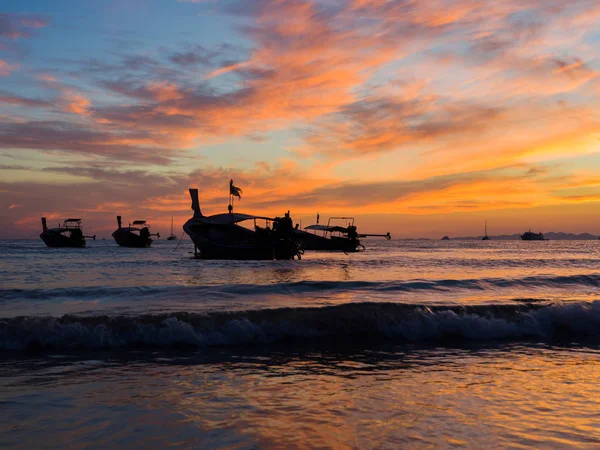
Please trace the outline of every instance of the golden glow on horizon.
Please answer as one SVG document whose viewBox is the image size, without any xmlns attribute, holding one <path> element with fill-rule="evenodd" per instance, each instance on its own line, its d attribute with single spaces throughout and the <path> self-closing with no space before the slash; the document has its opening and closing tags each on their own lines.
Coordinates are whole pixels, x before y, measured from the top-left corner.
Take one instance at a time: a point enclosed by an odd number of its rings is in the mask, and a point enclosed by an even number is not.
<svg viewBox="0 0 600 450">
<path fill-rule="evenodd" d="M 154 49 L 149 42 L 142 52 L 114 56 L 118 63 L 103 61 L 109 51 L 101 51 L 76 64 L 78 72 L 59 67 L 50 70 L 33 59 L 28 73 L 15 57 L 0 55 L 0 76 L 12 82 L 13 89 L 0 92 L 0 210 L 6 213 L 0 228 L 16 236 L 44 213 L 88 215 L 92 226 L 107 230 L 115 213 L 155 219 L 162 227 L 174 214 L 182 221 L 189 212 L 188 187 L 199 187 L 205 211 L 224 211 L 229 177 L 245 190 L 239 210 L 278 216 L 290 209 L 299 217 L 309 217 L 318 210 L 366 217 L 384 214 L 415 215 L 422 224 L 452 214 L 502 216 L 504 211 L 519 215 L 531 208 L 551 208 L 566 231 L 578 225 L 600 198 L 600 139 L 599 124 L 600 70 L 595 31 L 600 23 L 600 8 L 578 0 L 555 9 L 542 0 L 486 3 L 470 0 L 443 1 L 443 7 L 425 2 L 342 0 L 334 10 L 321 1 L 265 1 L 250 9 L 245 1 L 236 3 L 247 27 L 240 31 L 251 47 L 220 61 L 192 46 Z M 46 17 L 24 22 L 18 14 L 8 14 L 20 44 L 39 39 L 38 33 L 63 33 Z M 559 215 L 567 205 L 581 205 L 571 222 Z M 211 144 L 228 157 L 204 150 Z M 464 234 L 457 227 L 444 234 Z"/>
</svg>

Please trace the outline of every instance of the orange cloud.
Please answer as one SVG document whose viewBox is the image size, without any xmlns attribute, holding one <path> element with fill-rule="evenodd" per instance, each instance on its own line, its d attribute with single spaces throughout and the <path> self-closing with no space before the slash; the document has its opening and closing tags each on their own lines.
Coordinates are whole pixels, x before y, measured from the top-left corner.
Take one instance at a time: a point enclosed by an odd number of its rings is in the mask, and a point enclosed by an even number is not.
<svg viewBox="0 0 600 450">
<path fill-rule="evenodd" d="M 224 210 L 226 182 L 231 176 L 247 190 L 240 206 L 277 213 L 289 207 L 306 214 L 322 207 L 341 212 L 350 209 L 368 214 L 390 212 L 425 215 L 433 211 L 481 211 L 496 208 L 521 208 L 593 198 L 594 173 L 587 178 L 589 191 L 564 192 L 563 184 L 576 183 L 568 168 L 553 168 L 551 173 L 526 174 L 529 167 L 559 160 L 566 161 L 597 153 L 599 85 L 597 49 L 589 42 L 600 18 L 600 9 L 588 2 L 447 0 L 439 2 L 387 0 L 343 0 L 339 2 L 294 0 L 229 1 L 221 12 L 242 16 L 243 50 L 186 45 L 173 51 L 120 56 L 118 61 L 103 62 L 100 54 L 80 66 L 76 87 L 63 75 L 38 74 L 39 99 L 12 93 L 0 93 L 0 101 L 8 113 L 0 118 L 0 145 L 5 148 L 33 151 L 51 163 L 44 170 L 79 181 L 82 193 L 75 209 L 99 215 L 111 208 L 130 209 L 133 214 L 173 214 L 188 209 L 186 187 L 199 184 L 208 209 Z M 218 167 L 227 160 L 220 155 L 207 154 L 205 144 L 233 140 L 241 147 L 231 150 L 231 167 Z M 4 204 L 26 204 L 41 209 L 42 202 L 25 188 L 23 199 L 13 192 Z M 86 163 L 65 167 L 56 163 L 58 156 L 73 155 Z M 104 200 L 87 205 L 83 193 L 96 189 Z M 202 171 L 192 159 L 179 159 L 187 153 L 195 158 L 202 153 Z M 174 162 L 178 170 L 167 174 L 164 166 Z M 19 29 L 38 26 L 31 22 L 18 22 Z M 45 192 L 64 197 L 59 188 Z M 262 153 L 257 140 L 269 151 Z M 352 163 L 357 170 L 344 172 Z M 71 205 L 55 204 L 66 211 Z"/>
<path fill-rule="evenodd" d="M 91 103 L 87 98 L 80 94 L 76 92 L 69 90 L 65 90 L 62 96 L 62 100 L 65 104 L 64 109 L 67 112 L 78 115 L 89 115 L 89 110 Z"/>
</svg>

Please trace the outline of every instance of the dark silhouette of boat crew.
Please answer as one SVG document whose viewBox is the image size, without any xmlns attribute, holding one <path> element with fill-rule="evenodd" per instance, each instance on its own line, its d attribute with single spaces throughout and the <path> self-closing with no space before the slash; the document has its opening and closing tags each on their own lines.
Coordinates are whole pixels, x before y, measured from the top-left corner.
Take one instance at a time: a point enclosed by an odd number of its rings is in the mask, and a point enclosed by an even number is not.
<svg viewBox="0 0 600 450">
<path fill-rule="evenodd" d="M 152 234 L 145 220 L 137 220 L 135 221 L 127 227 L 122 227 L 122 220 L 121 216 L 117 216 L 118 229 L 113 232 L 112 235 L 118 245 L 125 247 L 140 248 L 146 248 L 150 247 L 153 241 L 152 236 L 160 237 L 159 233 Z"/>
<path fill-rule="evenodd" d="M 91 238 L 95 240 L 95 236 L 84 236 L 81 223 L 81 219 L 73 218 L 66 219 L 61 225 L 59 222 L 58 228 L 48 228 L 46 218 L 41 217 L 43 231 L 40 235 L 40 237 L 48 247 L 58 248 L 62 247 L 81 248 L 87 247 L 85 238 Z"/>
</svg>

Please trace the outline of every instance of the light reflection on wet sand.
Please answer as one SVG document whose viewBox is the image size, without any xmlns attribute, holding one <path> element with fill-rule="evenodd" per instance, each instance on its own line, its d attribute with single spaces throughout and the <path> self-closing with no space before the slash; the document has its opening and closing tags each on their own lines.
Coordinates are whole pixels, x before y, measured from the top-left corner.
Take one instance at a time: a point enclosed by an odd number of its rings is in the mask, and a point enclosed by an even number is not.
<svg viewBox="0 0 600 450">
<path fill-rule="evenodd" d="M 0 445 L 15 448 L 96 448 L 138 446 L 149 448 L 374 448 L 445 448 L 449 447 L 492 448 L 566 447 L 595 448 L 600 445 L 600 352 L 597 348 L 555 347 L 528 345 L 496 345 L 476 348 L 415 348 L 399 346 L 351 351 L 300 349 L 283 353 L 276 349 L 244 353 L 146 353 L 102 354 L 93 360 L 80 357 L 2 360 L 0 396 L 4 407 Z"/>
</svg>

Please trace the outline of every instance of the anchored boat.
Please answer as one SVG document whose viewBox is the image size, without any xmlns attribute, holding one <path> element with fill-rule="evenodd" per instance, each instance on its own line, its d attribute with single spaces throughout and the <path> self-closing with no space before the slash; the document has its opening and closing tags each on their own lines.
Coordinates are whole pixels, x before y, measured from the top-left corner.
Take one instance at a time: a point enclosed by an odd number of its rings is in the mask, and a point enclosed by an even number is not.
<svg viewBox="0 0 600 450">
<path fill-rule="evenodd" d="M 541 232 L 537 233 L 532 232 L 531 229 L 530 230 L 526 232 L 520 236 L 522 240 L 528 241 L 539 240 L 549 240 L 544 238 L 544 236 Z"/>
<path fill-rule="evenodd" d="M 490 238 L 487 233 L 487 221 L 485 221 L 484 236 L 483 235 L 482 240 L 490 240 Z"/>
<path fill-rule="evenodd" d="M 81 219 L 71 218 L 66 220 L 56 228 L 48 228 L 46 218 L 41 217 L 43 231 L 40 235 L 40 237 L 48 247 L 61 247 L 82 248 L 86 247 L 86 243 L 85 238 L 91 238 L 95 240 L 95 236 L 84 236 L 81 223 Z"/>
<path fill-rule="evenodd" d="M 292 222 L 288 212 L 283 218 L 279 217 L 274 218 L 233 212 L 233 196 L 240 196 L 241 190 L 233 185 L 231 180 L 230 185 L 230 195 L 229 212 L 210 216 L 204 216 L 201 211 L 198 197 L 198 189 L 189 189 L 194 216 L 184 224 L 183 229 L 190 237 L 194 243 L 196 257 L 202 259 L 255 260 L 270 260 L 277 259 L 288 260 L 296 258 L 300 259 L 303 252 L 299 240 L 294 236 Z"/>
<path fill-rule="evenodd" d="M 354 224 L 354 217 L 330 217 L 326 226 L 319 224 L 319 216 L 317 213 L 317 224 L 311 225 L 301 230 L 295 230 L 296 236 L 302 239 L 304 250 L 328 250 L 350 252 L 364 250 L 364 246 L 360 243 L 360 238 L 373 237 L 383 237 L 388 240 L 392 239 L 390 233 L 384 234 L 364 234 L 358 233 L 357 228 Z M 343 225 L 336 225 L 331 223 L 336 222 L 343 221 Z M 310 232 L 304 230 L 310 230 Z"/>
<path fill-rule="evenodd" d="M 125 247 L 140 248 L 146 248 L 150 247 L 153 241 L 150 236 L 160 237 L 159 233 L 154 234 L 150 233 L 150 229 L 145 220 L 137 220 L 135 221 L 127 227 L 122 227 L 122 220 L 121 216 L 117 216 L 118 229 L 113 232 L 112 235 L 118 245 Z"/>
<path fill-rule="evenodd" d="M 167 238 L 168 241 L 176 240 L 176 237 L 173 232 L 173 217 L 172 215 L 171 226 L 171 232 L 170 234 Z"/>
</svg>

